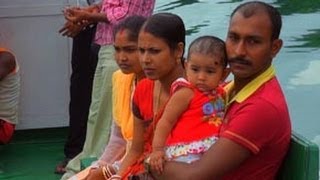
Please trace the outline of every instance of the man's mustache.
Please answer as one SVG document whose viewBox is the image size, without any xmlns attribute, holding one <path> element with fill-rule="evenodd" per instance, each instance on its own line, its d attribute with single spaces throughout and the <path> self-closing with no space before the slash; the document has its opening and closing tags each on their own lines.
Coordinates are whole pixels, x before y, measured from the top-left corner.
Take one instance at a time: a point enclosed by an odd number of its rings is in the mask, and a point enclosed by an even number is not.
<svg viewBox="0 0 320 180">
<path fill-rule="evenodd" d="M 236 63 L 246 65 L 251 65 L 252 63 L 248 60 L 243 58 L 237 57 L 233 58 L 230 58 L 228 61 L 228 63 Z"/>
</svg>

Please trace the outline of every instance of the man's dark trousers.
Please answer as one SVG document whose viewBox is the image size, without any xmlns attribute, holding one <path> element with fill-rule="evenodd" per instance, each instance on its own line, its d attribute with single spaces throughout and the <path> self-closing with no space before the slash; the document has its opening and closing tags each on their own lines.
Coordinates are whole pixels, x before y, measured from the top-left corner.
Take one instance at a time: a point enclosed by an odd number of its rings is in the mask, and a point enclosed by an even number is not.
<svg viewBox="0 0 320 180">
<path fill-rule="evenodd" d="M 90 27 L 80 32 L 77 36 L 73 38 L 72 57 L 72 71 L 70 83 L 70 93 L 69 116 L 69 134 L 66 142 L 64 148 L 64 154 L 67 159 L 71 159 L 81 152 L 85 141 L 87 124 L 90 104 L 91 102 L 92 87 L 96 65 L 97 65 L 98 57 L 99 46 L 93 43 L 95 32 L 95 25 L 94 27 Z"/>
</svg>

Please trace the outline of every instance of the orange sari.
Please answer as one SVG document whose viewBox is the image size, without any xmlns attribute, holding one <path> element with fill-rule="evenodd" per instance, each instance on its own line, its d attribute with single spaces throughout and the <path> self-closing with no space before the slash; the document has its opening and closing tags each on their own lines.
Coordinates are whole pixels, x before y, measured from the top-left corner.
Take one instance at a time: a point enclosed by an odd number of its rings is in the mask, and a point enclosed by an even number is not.
<svg viewBox="0 0 320 180">
<path fill-rule="evenodd" d="M 148 173 L 144 166 L 144 161 L 152 151 L 152 143 L 155 127 L 159 120 L 162 115 L 165 105 L 161 108 L 155 117 L 153 111 L 153 99 L 154 81 L 147 79 L 140 81 L 137 85 L 133 99 L 133 114 L 140 119 L 144 121 L 148 124 L 144 136 L 144 140 L 145 142 L 144 147 L 144 151 L 135 163 L 128 168 L 124 175 L 122 179 L 128 179 L 132 176 L 143 176 L 143 179 L 153 179 L 151 174 Z"/>
</svg>

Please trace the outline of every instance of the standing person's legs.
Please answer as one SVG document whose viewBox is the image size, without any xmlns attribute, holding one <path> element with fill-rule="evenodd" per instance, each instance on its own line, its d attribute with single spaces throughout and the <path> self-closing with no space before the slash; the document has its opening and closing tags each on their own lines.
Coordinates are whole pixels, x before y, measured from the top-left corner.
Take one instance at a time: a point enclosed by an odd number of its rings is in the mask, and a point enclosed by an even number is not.
<svg viewBox="0 0 320 180">
<path fill-rule="evenodd" d="M 67 172 L 62 176 L 61 180 L 65 180 L 68 179 L 76 173 L 80 171 L 80 160 L 84 158 L 91 157 L 100 157 L 103 152 L 106 145 L 108 141 L 111 127 L 112 119 L 112 75 L 116 70 L 118 68 L 115 62 L 114 57 L 114 49 L 112 45 L 102 46 L 99 52 L 99 58 L 94 77 L 92 96 L 87 127 L 87 133 L 85 143 L 82 152 L 79 154 L 69 162 L 66 168 Z"/>
<path fill-rule="evenodd" d="M 82 31 L 79 35 L 75 37 L 73 41 L 72 60 L 72 71 L 70 87 L 70 99 L 69 110 L 70 126 L 68 139 L 65 145 L 65 149 L 64 149 L 66 158 L 72 158 L 82 151 L 82 148 L 85 140 L 86 134 L 86 129 L 89 111 L 91 100 L 92 86 L 95 67 L 97 63 L 97 56 L 92 56 L 91 46 L 92 42 L 95 32 L 95 28 L 89 28 Z"/>
<path fill-rule="evenodd" d="M 58 165 L 56 169 L 56 173 L 63 173 L 65 172 L 64 168 L 67 164 L 69 160 L 76 156 L 76 155 L 82 151 L 82 150 L 86 135 L 87 121 L 88 120 L 89 108 L 91 101 L 92 86 L 95 68 L 98 60 L 96 47 L 92 50 L 92 40 L 94 36 L 95 32 L 95 27 L 93 28 L 88 28 L 79 33 L 73 40 L 72 55 L 72 72 L 70 82 L 70 93 L 69 116 L 69 132 L 67 140 L 65 144 L 64 149 L 65 159 Z"/>
<path fill-rule="evenodd" d="M 85 143 L 83 151 L 90 157 L 99 157 L 103 151 L 107 142 L 109 138 L 109 134 L 111 129 L 112 117 L 112 74 L 116 71 L 117 67 L 114 58 L 114 49 L 112 45 L 108 45 L 106 46 L 102 46 L 99 52 L 99 59 L 94 79 L 92 98 L 92 102 L 90 108 L 89 117 L 87 126 L 87 134 Z"/>
</svg>

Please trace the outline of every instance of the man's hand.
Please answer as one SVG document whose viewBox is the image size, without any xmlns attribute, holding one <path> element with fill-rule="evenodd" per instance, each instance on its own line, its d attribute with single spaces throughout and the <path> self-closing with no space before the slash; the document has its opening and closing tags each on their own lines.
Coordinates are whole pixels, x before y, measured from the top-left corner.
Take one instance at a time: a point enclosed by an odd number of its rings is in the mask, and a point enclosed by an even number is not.
<svg viewBox="0 0 320 180">
<path fill-rule="evenodd" d="M 88 17 L 91 12 L 89 12 L 84 9 L 79 8 L 75 7 L 73 8 L 69 8 L 65 10 L 64 11 L 64 15 L 67 20 L 77 24 L 81 24 L 89 22 L 88 21 Z"/>
<path fill-rule="evenodd" d="M 101 8 L 101 4 L 94 4 L 96 5 L 92 5 L 85 7 L 83 7 L 82 10 L 92 13 L 99 13 Z"/>
<path fill-rule="evenodd" d="M 60 34 L 62 34 L 62 36 L 72 37 L 72 38 L 76 36 L 85 26 L 86 25 L 79 25 L 74 23 L 70 21 L 67 21 L 64 25 L 59 31 Z"/>
</svg>

